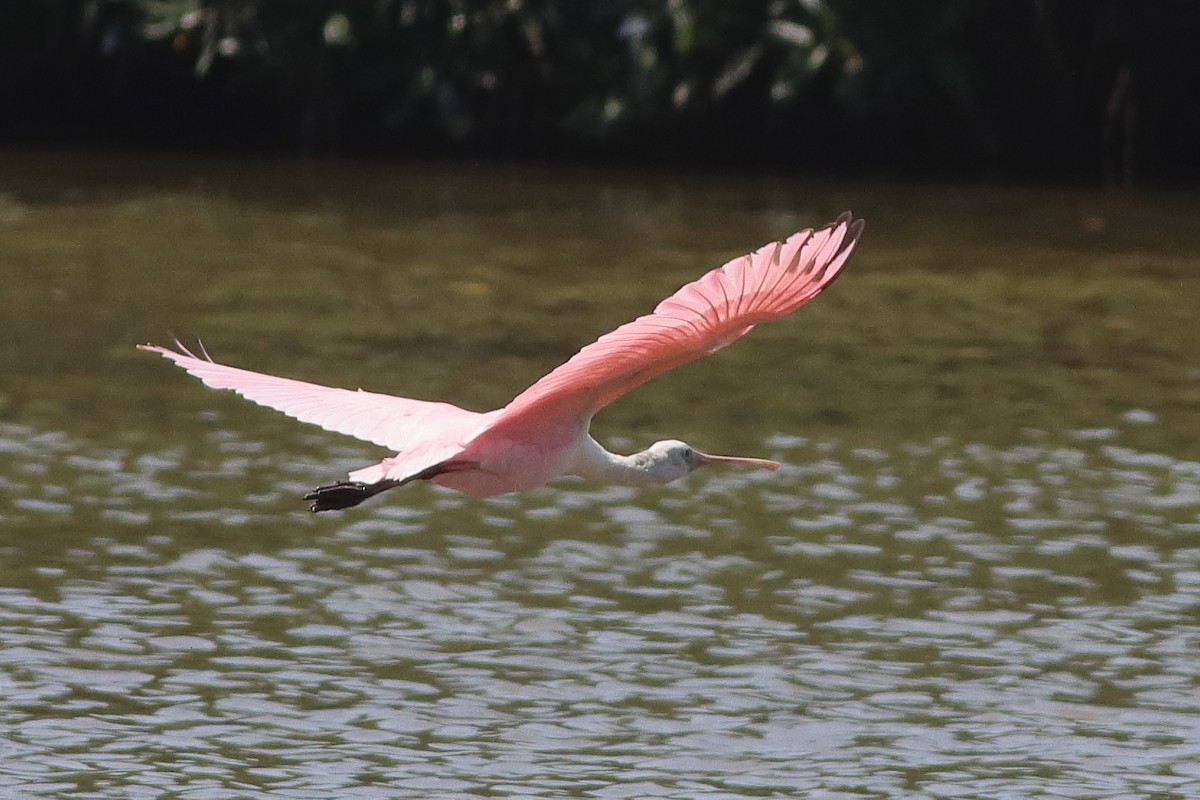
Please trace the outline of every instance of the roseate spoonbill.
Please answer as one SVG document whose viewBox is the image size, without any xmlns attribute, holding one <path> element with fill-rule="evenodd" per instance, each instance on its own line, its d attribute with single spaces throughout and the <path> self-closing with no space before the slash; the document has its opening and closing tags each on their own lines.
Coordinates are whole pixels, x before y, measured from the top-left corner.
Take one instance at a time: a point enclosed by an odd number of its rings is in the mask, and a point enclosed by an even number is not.
<svg viewBox="0 0 1200 800">
<path fill-rule="evenodd" d="M 804 231 L 735 259 L 678 290 L 649 313 L 606 334 L 526 389 L 503 408 L 482 414 L 452 405 L 324 386 L 257 373 L 213 362 L 204 350 L 199 358 L 177 342 L 181 352 L 153 345 L 138 346 L 168 358 L 212 388 L 226 389 L 304 422 L 390 448 L 399 454 L 349 473 L 350 480 L 319 487 L 305 496 L 313 512 L 349 508 L 385 490 L 423 479 L 479 497 L 532 489 L 564 474 L 600 482 L 631 484 L 665 484 L 709 463 L 775 470 L 780 463 L 763 459 L 707 455 L 677 440 L 659 441 L 644 451 L 627 456 L 610 453 L 588 434 L 593 415 L 616 398 L 669 369 L 710 354 L 748 333 L 759 323 L 789 315 L 830 285 L 844 266 L 864 227 L 846 213 L 822 229 Z"/>
</svg>

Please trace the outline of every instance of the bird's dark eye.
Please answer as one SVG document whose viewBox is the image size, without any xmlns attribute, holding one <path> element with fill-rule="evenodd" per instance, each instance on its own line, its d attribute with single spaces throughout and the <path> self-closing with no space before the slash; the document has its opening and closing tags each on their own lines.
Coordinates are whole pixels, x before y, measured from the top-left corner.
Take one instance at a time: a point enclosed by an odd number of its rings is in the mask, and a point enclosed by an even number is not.
<svg viewBox="0 0 1200 800">
<path fill-rule="evenodd" d="M 685 460 L 689 461 L 693 460 L 694 456 L 694 452 L 691 448 L 686 448 L 683 453 Z"/>
</svg>

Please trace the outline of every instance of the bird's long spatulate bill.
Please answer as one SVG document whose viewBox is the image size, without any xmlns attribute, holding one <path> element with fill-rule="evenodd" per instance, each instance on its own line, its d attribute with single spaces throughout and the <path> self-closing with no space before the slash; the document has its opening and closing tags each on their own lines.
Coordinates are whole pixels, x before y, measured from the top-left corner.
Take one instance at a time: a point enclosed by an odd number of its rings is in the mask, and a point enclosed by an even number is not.
<svg viewBox="0 0 1200 800">
<path fill-rule="evenodd" d="M 720 464 L 743 468 L 776 470 L 780 468 L 780 462 L 764 459 L 745 457 L 738 457 L 714 455 L 702 453 L 698 453 L 701 465 Z"/>
</svg>

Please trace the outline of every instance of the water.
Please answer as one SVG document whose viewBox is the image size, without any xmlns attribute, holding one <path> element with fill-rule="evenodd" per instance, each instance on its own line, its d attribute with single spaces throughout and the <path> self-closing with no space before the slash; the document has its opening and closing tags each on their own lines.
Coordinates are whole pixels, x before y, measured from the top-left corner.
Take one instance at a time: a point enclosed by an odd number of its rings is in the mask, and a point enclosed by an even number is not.
<svg viewBox="0 0 1200 800">
<path fill-rule="evenodd" d="M 1200 243 L 1188 237 L 1188 199 L 803 185 L 474 168 L 323 168 L 154 162 L 114 163 L 40 157 L 9 170 L 0 259 L 6 290 L 0 388 L 0 713 L 5 721 L 0 792 L 13 797 L 682 797 L 1195 797 L 1200 791 L 1200 482 L 1193 308 Z M 867 216 L 871 228 L 846 278 L 801 314 L 639 390 L 598 417 L 597 433 L 613 447 L 635 448 L 669 434 L 708 449 L 774 457 L 788 464 L 775 474 L 701 473 L 665 489 L 601 488 L 571 482 L 483 502 L 426 486 L 409 487 L 342 515 L 308 515 L 298 496 L 380 453 L 215 393 L 130 344 L 199 332 L 217 356 L 250 368 L 492 407 L 584 343 L 722 259 L 845 207 Z"/>
</svg>

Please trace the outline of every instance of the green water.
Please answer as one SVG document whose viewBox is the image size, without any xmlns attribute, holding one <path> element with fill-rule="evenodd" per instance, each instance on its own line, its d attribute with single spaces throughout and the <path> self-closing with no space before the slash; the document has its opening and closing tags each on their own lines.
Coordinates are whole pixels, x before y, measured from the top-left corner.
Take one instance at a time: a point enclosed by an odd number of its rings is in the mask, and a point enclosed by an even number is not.
<svg viewBox="0 0 1200 800">
<path fill-rule="evenodd" d="M 0 486 L 0 706 L 5 720 L 0 787 L 14 796 L 177 797 L 1195 797 L 1200 791 L 1200 324 L 1200 203 L 1197 198 L 608 173 L 528 167 L 277 163 L 66 156 L 0 154 Z M 837 285 L 797 315 L 639 389 L 598 416 L 593 433 L 617 450 L 680 437 L 703 449 L 786 461 L 777 474 L 700 473 L 665 489 L 603 488 L 565 481 L 527 494 L 480 502 L 427 486 L 406 487 L 344 514 L 308 515 L 300 495 L 386 454 L 212 391 L 133 344 L 199 336 L 217 359 L 256 371 L 494 408 L 580 347 L 726 259 L 848 209 L 869 222 L 858 253 Z"/>
</svg>

